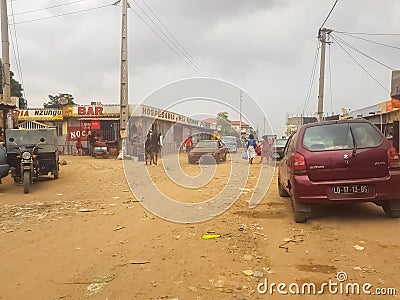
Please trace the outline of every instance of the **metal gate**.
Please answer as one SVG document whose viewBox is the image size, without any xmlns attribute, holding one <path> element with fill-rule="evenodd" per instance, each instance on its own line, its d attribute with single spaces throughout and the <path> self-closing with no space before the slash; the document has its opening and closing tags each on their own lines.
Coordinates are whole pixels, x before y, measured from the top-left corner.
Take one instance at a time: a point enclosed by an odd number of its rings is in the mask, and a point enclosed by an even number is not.
<svg viewBox="0 0 400 300">
<path fill-rule="evenodd" d="M 44 124 L 39 122 L 33 121 L 26 121 L 19 124 L 18 127 L 22 129 L 42 129 L 53 128 L 56 126 L 52 126 Z"/>
</svg>

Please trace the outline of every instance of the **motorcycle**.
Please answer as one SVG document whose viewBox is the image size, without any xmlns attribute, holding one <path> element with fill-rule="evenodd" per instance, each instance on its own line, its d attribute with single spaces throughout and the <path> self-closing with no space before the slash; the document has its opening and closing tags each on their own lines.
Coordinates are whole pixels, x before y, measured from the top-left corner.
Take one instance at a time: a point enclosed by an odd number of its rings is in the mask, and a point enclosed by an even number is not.
<svg viewBox="0 0 400 300">
<path fill-rule="evenodd" d="M 18 149 L 20 154 L 15 157 L 20 160 L 19 173 L 16 167 L 11 167 L 11 173 L 16 183 L 23 183 L 23 190 L 25 194 L 30 193 L 30 184 L 33 183 L 33 179 L 39 177 L 41 174 L 39 162 L 37 158 L 38 154 L 38 150 L 41 149 L 39 145 L 45 142 L 45 138 L 41 138 L 39 143 L 35 145 L 28 145 L 20 146 L 16 144 L 14 138 L 10 137 L 9 141 L 15 145 L 12 149 Z"/>
</svg>

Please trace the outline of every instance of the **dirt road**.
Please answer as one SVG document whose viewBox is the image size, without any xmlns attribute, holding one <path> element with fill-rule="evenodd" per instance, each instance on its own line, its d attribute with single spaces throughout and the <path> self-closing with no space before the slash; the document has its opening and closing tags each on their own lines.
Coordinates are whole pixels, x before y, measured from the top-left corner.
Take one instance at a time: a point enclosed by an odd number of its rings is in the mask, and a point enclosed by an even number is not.
<svg viewBox="0 0 400 300">
<path fill-rule="evenodd" d="M 381 209 L 372 204 L 322 208 L 305 224 L 295 224 L 288 199 L 277 196 L 276 173 L 268 193 L 256 208 L 248 209 L 248 203 L 262 165 L 256 162 L 249 171 L 248 182 L 239 199 L 227 212 L 208 221 L 194 224 L 178 224 L 161 219 L 145 209 L 132 194 L 125 179 L 122 161 L 110 159 L 94 159 L 87 157 L 63 157 L 68 163 L 62 167 L 59 180 L 43 180 L 33 185 L 31 194 L 24 195 L 21 186 L 14 185 L 10 177 L 5 178 L 0 186 L 0 299 L 239 299 L 314 299 L 317 295 L 283 295 L 276 290 L 262 294 L 263 285 L 257 290 L 258 283 L 286 283 L 285 291 L 290 293 L 288 286 L 293 283 L 299 286 L 310 283 L 316 284 L 317 290 L 330 280 L 338 284 L 337 273 L 341 272 L 342 283 L 371 283 L 370 293 L 394 293 L 389 288 L 400 288 L 400 255 L 399 230 L 400 220 L 387 218 Z M 155 183 L 161 191 L 182 202 L 200 202 L 218 192 L 227 181 L 230 170 L 230 159 L 218 166 L 213 180 L 200 189 L 185 190 L 170 182 L 161 165 L 147 167 Z M 386 295 L 345 295 L 339 291 L 330 293 L 325 286 L 323 299 L 395 299 L 400 296 Z M 182 158 L 185 172 L 192 175 L 198 174 L 199 166 L 186 166 Z M 206 240 L 201 237 L 206 234 L 221 234 L 220 238 Z M 242 169 L 249 166 L 242 160 Z"/>
</svg>

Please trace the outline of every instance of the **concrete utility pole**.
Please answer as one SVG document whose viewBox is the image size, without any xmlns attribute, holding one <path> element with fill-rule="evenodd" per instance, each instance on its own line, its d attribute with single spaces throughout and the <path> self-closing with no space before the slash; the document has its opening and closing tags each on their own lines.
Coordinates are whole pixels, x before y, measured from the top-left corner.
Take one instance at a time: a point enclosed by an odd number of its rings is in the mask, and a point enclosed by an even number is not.
<svg viewBox="0 0 400 300">
<path fill-rule="evenodd" d="M 323 121 L 323 114 L 324 88 L 324 82 L 325 62 L 326 42 L 327 34 L 330 34 L 332 30 L 324 28 L 319 28 L 318 38 L 321 42 L 321 51 L 320 72 L 319 85 L 318 106 L 318 111 L 319 121 Z"/>
<path fill-rule="evenodd" d="M 240 90 L 240 103 L 239 112 L 240 116 L 238 117 L 240 117 L 239 124 L 239 132 L 241 138 L 242 126 L 242 99 L 243 101 L 242 96 L 243 93 L 242 90 Z"/>
<path fill-rule="evenodd" d="M 128 111 L 128 58 L 127 23 L 127 10 L 129 6 L 127 0 L 119 0 L 114 3 L 114 5 L 118 4 L 122 2 L 122 20 L 121 43 L 121 68 L 120 73 L 121 71 L 120 78 L 120 125 L 121 137 L 123 138 L 125 135 L 126 126 L 129 118 Z"/>
<path fill-rule="evenodd" d="M 266 135 L 266 119 L 264 115 L 263 118 L 263 135 Z"/>
<path fill-rule="evenodd" d="M 3 96 L 3 103 L 11 105 L 10 73 L 9 47 L 8 23 L 7 8 L 7 0 L 1 0 L 1 25 L 2 47 L 2 66 L 3 78 L 2 82 Z"/>
</svg>

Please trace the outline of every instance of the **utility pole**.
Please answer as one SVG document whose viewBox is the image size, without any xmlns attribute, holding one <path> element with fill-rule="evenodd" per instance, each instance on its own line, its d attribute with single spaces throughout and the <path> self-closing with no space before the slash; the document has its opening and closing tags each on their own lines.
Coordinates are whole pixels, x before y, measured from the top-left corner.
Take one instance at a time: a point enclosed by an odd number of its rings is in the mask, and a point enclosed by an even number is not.
<svg viewBox="0 0 400 300">
<path fill-rule="evenodd" d="M 9 49 L 9 42 L 8 27 L 7 4 L 7 0 L 1 0 L 1 25 L 2 47 L 2 63 L 3 79 L 2 83 L 3 95 L 3 101 L 7 104 L 11 105 L 10 77 L 10 72 Z"/>
<path fill-rule="evenodd" d="M 127 10 L 129 6 L 127 0 L 119 0 L 112 4 L 116 5 L 122 2 L 122 19 L 121 42 L 121 54 L 120 87 L 120 130 L 122 139 L 125 135 L 125 132 L 128 119 L 129 118 L 128 113 L 128 57 L 127 24 Z"/>
<path fill-rule="evenodd" d="M 318 106 L 318 111 L 319 121 L 323 120 L 323 113 L 324 89 L 324 82 L 325 76 L 324 78 L 325 68 L 325 56 L 326 48 L 327 40 L 326 42 L 327 34 L 330 34 L 332 30 L 324 28 L 320 28 L 318 34 L 318 38 L 321 42 L 321 50 L 320 71 L 319 85 Z"/>
<path fill-rule="evenodd" d="M 4 129 L 13 128 L 12 111 L 11 109 L 16 107 L 11 103 L 11 89 L 10 82 L 11 78 L 10 73 L 9 47 L 8 25 L 7 6 L 7 0 L 1 0 L 1 27 L 2 49 L 2 92 L 3 90 L 2 99 L 2 109 L 3 123 L 2 125 Z M 4 137 L 6 141 L 6 137 L 4 136 Z"/>
<path fill-rule="evenodd" d="M 266 119 L 264 115 L 263 117 L 263 135 L 267 134 L 266 133 Z"/>
<path fill-rule="evenodd" d="M 240 117 L 239 124 L 239 129 L 240 139 L 242 136 L 241 137 L 242 133 L 242 99 L 243 101 L 242 96 L 242 90 L 240 90 L 240 103 L 239 112 L 240 116 L 238 117 Z"/>
</svg>

